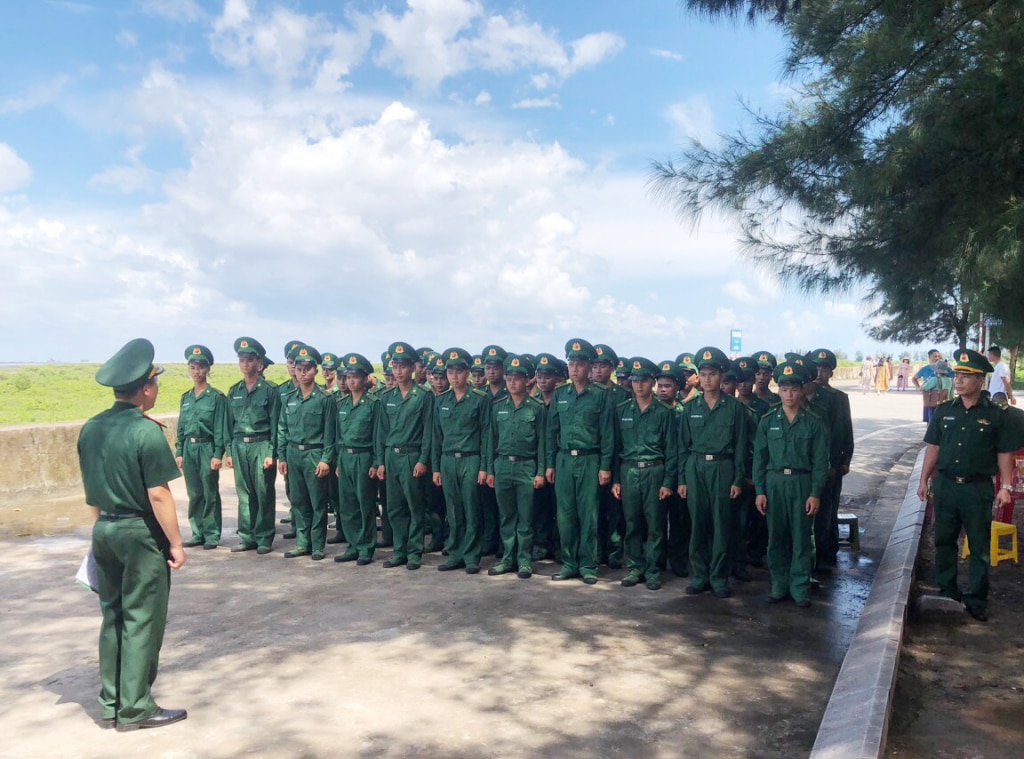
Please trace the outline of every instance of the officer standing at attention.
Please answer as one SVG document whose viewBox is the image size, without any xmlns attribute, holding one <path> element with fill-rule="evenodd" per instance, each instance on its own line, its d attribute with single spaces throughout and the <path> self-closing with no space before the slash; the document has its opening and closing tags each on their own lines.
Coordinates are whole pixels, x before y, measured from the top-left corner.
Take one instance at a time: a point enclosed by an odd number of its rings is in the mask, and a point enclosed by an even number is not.
<svg viewBox="0 0 1024 759">
<path fill-rule="evenodd" d="M 611 485 L 601 488 L 599 524 L 599 542 L 601 553 L 601 561 L 605 563 L 612 569 L 620 569 L 623 561 L 623 536 L 625 532 L 625 524 L 622 502 L 611 495 Z M 591 366 L 591 381 L 608 391 L 610 405 L 614 409 L 620 404 L 630 399 L 630 392 L 610 380 L 619 362 L 618 356 L 610 346 L 603 344 L 594 344 L 596 357 Z"/>
<path fill-rule="evenodd" d="M 502 549 L 500 561 L 487 572 L 494 576 L 518 570 L 520 580 L 532 577 L 535 493 L 544 486 L 547 409 L 543 402 L 527 394 L 528 381 L 534 376 L 534 365 L 527 356 L 508 355 L 503 366 L 509 395 L 492 404 L 491 432 L 486 462 L 489 486 L 494 488 L 500 514 Z"/>
<path fill-rule="evenodd" d="M 334 557 L 335 562 L 356 561 L 358 566 L 364 566 L 372 562 L 376 545 L 377 487 L 374 436 L 381 408 L 379 398 L 365 390 L 367 379 L 372 373 L 372 367 L 368 359 L 357 353 L 349 353 L 342 358 L 340 363 L 348 393 L 336 396 L 335 419 L 335 444 L 339 485 L 339 533 L 343 530 L 348 539 L 347 551 Z"/>
<path fill-rule="evenodd" d="M 607 391 L 589 381 L 591 363 L 596 355 L 594 347 L 584 339 L 574 339 L 565 344 L 570 382 L 556 390 L 549 412 L 546 480 L 555 486 L 558 529 L 561 543 L 562 569 L 551 577 L 558 582 L 580 576 L 587 585 L 596 584 L 599 555 L 598 528 L 600 487 L 611 483 L 614 448 L 614 428 L 613 411 Z"/>
<path fill-rule="evenodd" d="M 261 344 L 251 337 L 240 337 L 233 343 L 243 379 L 230 388 L 227 395 L 228 403 L 229 426 L 232 432 L 231 453 L 225 464 L 234 468 L 238 502 L 238 533 L 242 542 L 230 550 L 234 553 L 255 550 L 260 555 L 270 554 L 275 534 L 275 508 L 274 487 L 276 472 L 274 456 L 277 445 L 277 432 L 280 409 L 280 397 L 277 388 L 261 377 L 260 368 L 266 354 Z"/>
<path fill-rule="evenodd" d="M 764 416 L 758 424 L 753 455 L 756 507 L 767 517 L 769 536 L 767 557 L 771 578 L 770 604 L 782 601 L 789 595 L 801 609 L 810 606 L 809 596 L 814 558 L 814 516 L 821 504 L 821 494 L 826 485 L 829 453 L 827 432 L 821 419 L 806 408 L 803 387 L 811 379 L 805 367 L 788 361 L 776 366 L 774 377 L 779 388 L 781 403 Z"/>
<path fill-rule="evenodd" d="M 381 565 L 387 569 L 405 565 L 410 570 L 418 570 L 422 563 L 426 492 L 425 488 L 430 460 L 430 441 L 433 419 L 433 395 L 412 381 L 413 365 L 418 360 L 411 344 L 396 341 L 389 348 L 392 370 L 396 383 L 395 387 L 380 394 L 383 411 L 378 417 L 378 428 L 375 434 L 376 460 L 385 462 L 376 470 L 378 479 L 386 479 L 388 512 L 394 540 L 394 554 Z"/>
<path fill-rule="evenodd" d="M 431 447 L 432 479 L 435 486 L 443 489 L 443 497 L 447 507 L 449 538 L 445 547 L 448 552 L 447 562 L 438 565 L 438 571 L 448 571 L 464 567 L 467 574 L 478 574 L 481 554 L 481 533 L 480 486 L 486 484 L 487 475 L 484 460 L 485 449 L 490 435 L 490 398 L 488 392 L 469 388 L 470 353 L 461 348 L 450 348 L 442 355 L 449 388 L 434 399 Z"/>
<path fill-rule="evenodd" d="M 627 587 L 634 586 L 643 579 L 650 590 L 657 590 L 661 588 L 659 561 L 665 552 L 665 512 L 667 500 L 673 495 L 675 486 L 676 446 L 674 411 L 653 397 L 654 379 L 660 368 L 647 358 L 636 357 L 628 361 L 633 397 L 619 404 L 614 411 L 618 445 L 618 458 L 611 491 L 616 500 L 621 501 L 625 517 L 625 549 L 628 571 L 621 584 Z"/>
<path fill-rule="evenodd" d="M 120 732 L 165 726 L 186 718 L 187 711 L 158 708 L 151 693 L 165 630 L 170 584 L 170 569 L 178 569 L 186 562 L 174 499 L 167 483 L 181 475 L 159 424 L 143 415 L 156 404 L 159 391 L 157 377 L 164 369 L 153 364 L 154 348 L 150 341 L 140 338 L 128 342 L 96 372 L 97 383 L 114 389 L 114 406 L 89 420 L 82 428 L 78 442 L 78 455 L 87 503 L 96 518 L 92 535 L 92 550 L 97 568 L 99 600 L 103 616 L 99 639 L 100 691 L 101 718 L 105 727 L 115 726 Z"/>
<path fill-rule="evenodd" d="M 325 558 L 325 551 L 329 498 L 329 475 L 335 455 L 335 435 L 334 412 L 337 404 L 315 381 L 321 354 L 310 346 L 303 345 L 294 347 L 287 358 L 293 363 L 298 386 L 295 391 L 285 396 L 279 419 L 277 455 L 280 473 L 288 478 L 297 546 L 284 554 L 285 559 L 308 555 L 316 562 Z"/>
<path fill-rule="evenodd" d="M 500 535 L 500 521 L 495 493 L 493 489 L 483 486 L 480 493 L 481 513 L 481 546 L 482 556 L 487 556 L 492 554 L 500 556 L 502 550 Z M 508 354 L 501 346 L 492 344 L 485 347 L 481 353 L 487 385 L 485 391 L 489 394 L 491 402 L 496 402 L 507 396 L 504 374 L 504 362 Z"/>
<path fill-rule="evenodd" d="M 222 529 L 222 511 L 219 490 L 219 475 L 225 451 L 230 444 L 226 396 L 218 390 L 208 385 L 208 374 L 213 362 L 212 352 L 203 345 L 193 345 L 184 350 L 193 386 L 181 396 L 176 438 L 176 463 L 184 473 L 189 501 L 189 519 L 192 535 L 185 547 L 203 545 L 205 549 L 214 549 L 218 546 Z"/>
<path fill-rule="evenodd" d="M 691 516 L 690 564 L 693 578 L 686 592 L 692 596 L 711 589 L 717 598 L 728 598 L 731 594 L 729 589 L 731 532 L 734 522 L 732 514 L 733 502 L 742 492 L 748 431 L 745 407 L 733 397 L 721 394 L 721 378 L 731 362 L 721 349 L 706 346 L 695 354 L 702 395 L 686 404 L 680 418 L 679 457 L 679 495 L 687 500 Z"/>
<path fill-rule="evenodd" d="M 678 491 L 674 487 L 673 494 L 666 502 L 665 549 L 662 556 L 658 558 L 660 570 L 667 568 L 676 576 L 681 578 L 689 576 L 689 547 L 691 536 L 690 516 L 687 502 L 678 495 Z M 658 400 L 664 404 L 674 413 L 673 422 L 674 435 L 677 439 L 679 420 L 685 404 L 678 397 L 684 382 L 679 366 L 675 360 L 664 360 L 659 362 L 656 383 Z M 678 452 L 678 440 L 676 440 L 676 452 Z"/>
<path fill-rule="evenodd" d="M 998 472 L 1003 486 L 996 494 L 996 504 L 1001 507 L 1011 502 L 1009 483 L 1013 483 L 1014 451 L 1024 444 L 1017 436 L 1004 410 L 993 403 L 985 392 L 985 375 L 994 368 L 985 357 L 973 350 L 957 351 L 954 369 L 954 387 L 957 397 L 938 406 L 923 438 L 927 445 L 918 492 L 921 501 L 927 500 L 930 479 L 934 504 L 934 525 L 936 582 L 944 596 L 963 602 L 972 617 L 986 622 L 993 491 L 992 477 Z M 957 540 L 962 527 L 970 546 L 968 590 L 962 594 L 957 580 Z"/>
<path fill-rule="evenodd" d="M 769 389 L 769 385 L 778 362 L 776 358 L 772 353 L 765 351 L 754 352 L 752 357 L 758 366 L 755 375 L 754 395 L 771 406 L 780 403 L 780 396 Z"/>
<path fill-rule="evenodd" d="M 533 534 L 534 549 L 532 559 L 536 561 L 554 558 L 559 552 L 558 545 L 557 522 L 554 486 L 546 482 L 546 478 L 544 484 L 535 492 L 534 507 Z M 535 358 L 535 390 L 532 396 L 549 409 L 554 397 L 554 393 L 565 373 L 562 360 L 549 353 L 538 353 Z M 540 460 L 542 467 L 546 467 L 546 457 Z M 547 441 L 546 426 L 542 433 L 545 437 L 545 448 Z"/>
</svg>

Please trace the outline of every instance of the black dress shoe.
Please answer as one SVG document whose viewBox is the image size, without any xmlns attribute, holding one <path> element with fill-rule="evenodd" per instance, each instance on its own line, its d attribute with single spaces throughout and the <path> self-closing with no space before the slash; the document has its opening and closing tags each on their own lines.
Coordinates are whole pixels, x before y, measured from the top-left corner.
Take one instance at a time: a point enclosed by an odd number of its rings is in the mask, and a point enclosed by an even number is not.
<svg viewBox="0 0 1024 759">
<path fill-rule="evenodd" d="M 415 571 L 421 569 L 421 563 L 417 561 L 409 561 L 406 566 L 407 570 L 411 571 Z"/>
<path fill-rule="evenodd" d="M 183 546 L 187 548 L 195 547 L 203 545 L 204 541 L 200 538 L 191 538 L 191 539 L 183 543 Z"/>
<path fill-rule="evenodd" d="M 408 561 L 404 559 L 389 559 L 384 561 L 382 565 L 385 568 L 392 568 L 405 565 Z"/>
<path fill-rule="evenodd" d="M 218 544 L 216 543 L 205 543 L 203 546 L 204 550 L 212 550 L 218 548 Z"/>
<path fill-rule="evenodd" d="M 731 591 L 727 588 L 716 590 L 711 591 L 716 598 L 725 599 L 731 597 Z"/>
<path fill-rule="evenodd" d="M 795 603 L 798 608 L 809 608 L 811 605 L 811 601 L 808 599 L 801 599 L 795 602 Z"/>
<path fill-rule="evenodd" d="M 350 562 L 358 560 L 358 555 L 345 553 L 346 554 L 337 555 L 334 557 L 334 561 L 340 563 Z"/>
<path fill-rule="evenodd" d="M 320 561 L 324 559 L 326 555 L 323 551 L 313 551 L 310 558 L 314 561 Z"/>
<path fill-rule="evenodd" d="M 685 591 L 687 595 L 698 595 L 702 593 L 706 592 L 711 589 L 709 586 L 705 586 L 689 585 Z"/>
<path fill-rule="evenodd" d="M 230 552 L 234 553 L 241 552 L 245 552 L 255 550 L 257 550 L 257 545 L 243 543 L 230 549 Z"/>
<path fill-rule="evenodd" d="M 466 574 L 473 575 L 478 574 L 480 570 L 479 566 L 467 566 L 465 569 Z"/>
<path fill-rule="evenodd" d="M 311 551 L 307 549 L 293 549 L 288 551 L 284 552 L 283 556 L 287 559 L 310 555 Z"/>
<path fill-rule="evenodd" d="M 113 729 L 116 724 L 116 719 L 112 717 L 113 718 L 99 718 L 96 723 L 103 729 Z"/>
<path fill-rule="evenodd" d="M 297 532 L 293 530 L 285 533 L 282 536 L 283 539 L 295 539 L 297 536 Z"/>
<path fill-rule="evenodd" d="M 987 609 L 976 606 L 967 606 L 966 609 L 969 615 L 977 621 L 984 622 L 988 621 Z"/>
<path fill-rule="evenodd" d="M 358 558 L 356 562 L 357 566 L 365 566 L 370 564 L 374 559 L 366 557 L 362 557 Z"/>
<path fill-rule="evenodd" d="M 582 578 L 583 583 L 589 585 L 595 585 L 598 581 L 598 577 L 591 575 L 587 575 Z"/>
<path fill-rule="evenodd" d="M 466 567 L 465 566 L 464 562 L 458 562 L 454 564 L 447 564 L 449 563 L 442 564 L 437 567 L 437 570 L 441 572 L 447 572 Z"/>
<path fill-rule="evenodd" d="M 645 585 L 648 590 L 655 591 L 661 589 L 662 586 L 660 581 L 647 581 Z"/>
<path fill-rule="evenodd" d="M 345 536 L 341 532 L 331 537 L 326 540 L 326 544 L 340 544 L 345 542 Z"/>
<path fill-rule="evenodd" d="M 752 578 L 746 566 L 738 565 L 732 569 L 731 575 L 742 582 L 750 582 Z"/>
<path fill-rule="evenodd" d="M 286 517 L 279 520 L 280 524 L 290 524 L 293 522 L 292 521 L 291 517 Z"/>
<path fill-rule="evenodd" d="M 140 721 L 129 723 L 118 723 L 115 729 L 119 732 L 127 732 L 141 729 L 145 729 L 161 727 L 181 721 L 187 718 L 187 711 L 183 709 L 165 709 L 157 707 L 156 711 L 148 717 Z"/>
<path fill-rule="evenodd" d="M 606 562 L 609 569 L 616 570 L 621 569 L 623 565 L 622 565 L 621 561 L 614 559 L 610 559 Z"/>
<path fill-rule="evenodd" d="M 257 555 L 265 555 L 271 553 L 273 549 L 269 546 L 261 546 L 256 549 Z"/>
<path fill-rule="evenodd" d="M 776 604 L 785 601 L 788 595 L 778 596 L 771 594 L 767 597 L 766 602 L 769 604 Z"/>
</svg>

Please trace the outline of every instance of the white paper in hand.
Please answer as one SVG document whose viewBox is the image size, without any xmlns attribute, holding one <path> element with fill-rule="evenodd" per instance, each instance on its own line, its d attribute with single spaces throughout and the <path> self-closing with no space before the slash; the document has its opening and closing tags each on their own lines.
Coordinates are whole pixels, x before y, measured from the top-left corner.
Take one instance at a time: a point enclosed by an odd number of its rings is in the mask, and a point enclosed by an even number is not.
<svg viewBox="0 0 1024 759">
<path fill-rule="evenodd" d="M 77 583 L 97 593 L 98 593 L 98 572 L 92 548 L 90 547 L 79 568 L 75 578 Z"/>
</svg>

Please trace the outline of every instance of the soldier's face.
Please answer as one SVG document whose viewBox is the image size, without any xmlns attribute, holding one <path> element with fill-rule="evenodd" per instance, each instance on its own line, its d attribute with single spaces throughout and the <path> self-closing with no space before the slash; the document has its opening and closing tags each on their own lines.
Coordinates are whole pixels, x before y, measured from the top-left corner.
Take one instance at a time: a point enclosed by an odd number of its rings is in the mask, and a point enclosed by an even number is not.
<svg viewBox="0 0 1024 759">
<path fill-rule="evenodd" d="M 817 365 L 817 382 L 821 385 L 827 385 L 834 372 L 829 367 L 822 365 Z"/>
<path fill-rule="evenodd" d="M 798 408 L 803 398 L 803 389 L 801 385 L 794 383 L 784 383 L 779 386 L 779 394 L 783 407 L 790 410 Z"/>
<path fill-rule="evenodd" d="M 557 379 L 556 375 L 546 372 L 536 374 L 536 384 L 542 393 L 551 393 L 557 385 Z"/>
<path fill-rule="evenodd" d="M 592 364 L 591 369 L 591 380 L 599 384 L 608 384 L 613 368 L 611 364 L 603 361 Z"/>
<path fill-rule="evenodd" d="M 447 379 L 450 386 L 457 391 L 461 392 L 468 387 L 468 382 L 469 372 L 467 368 L 459 367 L 447 369 Z"/>
<path fill-rule="evenodd" d="M 385 375 L 384 382 L 386 388 L 389 389 L 393 388 L 397 385 L 397 381 L 392 374 Z"/>
<path fill-rule="evenodd" d="M 734 395 L 736 390 L 737 383 L 734 379 L 722 376 L 721 385 L 721 393 L 728 395 Z"/>
<path fill-rule="evenodd" d="M 479 389 L 487 385 L 487 380 L 484 371 L 475 371 L 471 373 L 473 387 Z"/>
<path fill-rule="evenodd" d="M 514 373 L 506 376 L 505 380 L 507 388 L 510 394 L 517 397 L 525 394 L 528 381 L 528 377 L 519 373 Z"/>
<path fill-rule="evenodd" d="M 651 377 L 631 378 L 632 389 L 635 396 L 638 400 L 645 401 L 649 400 L 652 396 L 655 380 Z"/>
<path fill-rule="evenodd" d="M 678 383 L 667 377 L 663 377 L 657 379 L 657 394 L 660 401 L 667 402 L 672 402 L 678 392 L 679 388 Z"/>
<path fill-rule="evenodd" d="M 188 363 L 190 378 L 197 384 L 202 384 L 206 382 L 210 368 L 209 365 L 204 362 L 193 361 Z"/>
<path fill-rule="evenodd" d="M 314 382 L 317 372 L 317 364 L 310 362 L 303 362 L 294 365 L 294 373 L 297 380 L 302 387 L 310 387 Z"/>
<path fill-rule="evenodd" d="M 755 381 L 758 387 L 766 387 L 768 384 L 772 376 L 772 371 L 770 367 L 759 367 L 755 375 Z"/>
<path fill-rule="evenodd" d="M 439 394 L 449 389 L 449 382 L 445 373 L 432 372 L 429 379 L 430 384 L 435 394 Z"/>
<path fill-rule="evenodd" d="M 396 383 L 405 384 L 411 381 L 413 369 L 413 365 L 405 361 L 393 362 L 392 371 Z"/>
<path fill-rule="evenodd" d="M 713 393 L 721 390 L 723 374 L 717 367 L 705 366 L 699 370 L 699 380 L 701 388 L 704 392 L 709 392 Z"/>
<path fill-rule="evenodd" d="M 323 371 L 323 376 L 326 381 L 330 383 L 334 382 L 337 376 L 336 370 L 324 368 Z"/>
<path fill-rule="evenodd" d="M 577 359 L 570 359 L 568 362 L 569 379 L 575 383 L 581 383 L 587 381 L 591 369 L 591 365 L 589 361 Z"/>
<path fill-rule="evenodd" d="M 367 376 L 361 373 L 354 372 L 345 374 L 345 384 L 350 393 L 359 393 L 363 392 L 366 386 Z"/>
<path fill-rule="evenodd" d="M 257 373 L 259 369 L 259 360 L 254 354 L 248 353 L 239 354 L 238 361 L 238 365 L 241 372 L 246 376 L 251 376 Z"/>
<path fill-rule="evenodd" d="M 499 363 L 492 361 L 485 364 L 484 371 L 484 376 L 489 384 L 500 384 L 504 378 L 504 367 Z"/>
</svg>

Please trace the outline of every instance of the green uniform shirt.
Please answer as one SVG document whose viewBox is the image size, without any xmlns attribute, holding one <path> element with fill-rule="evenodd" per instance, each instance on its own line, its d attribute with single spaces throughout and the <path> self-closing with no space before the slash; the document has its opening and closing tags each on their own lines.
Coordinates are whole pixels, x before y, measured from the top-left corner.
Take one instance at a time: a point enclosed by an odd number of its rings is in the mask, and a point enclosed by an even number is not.
<svg viewBox="0 0 1024 759">
<path fill-rule="evenodd" d="M 732 485 L 741 486 L 745 477 L 745 458 L 748 434 L 747 411 L 745 406 L 732 396 L 721 395 L 714 408 L 710 407 L 702 395 L 685 404 L 679 422 L 677 473 L 680 484 L 685 484 L 685 467 L 690 455 L 713 455 L 733 458 L 735 465 Z"/>
<path fill-rule="evenodd" d="M 431 472 L 440 472 L 441 456 L 445 453 L 469 453 L 476 452 L 483 456 L 490 432 L 490 406 L 489 393 L 469 387 L 461 400 L 456 399 L 454 390 L 449 389 L 434 398 L 433 421 L 433 432 L 431 440 Z M 485 467 L 481 463 L 481 471 Z"/>
<path fill-rule="evenodd" d="M 925 434 L 924 443 L 940 446 L 936 470 L 949 476 L 964 476 L 995 475 L 998 471 L 997 453 L 1013 452 L 1024 445 L 1005 410 L 991 402 L 987 394 L 983 394 L 979 401 L 969 409 L 964 406 L 960 397 L 942 403 L 938 406 Z"/>
<path fill-rule="evenodd" d="M 611 382 L 606 385 L 600 385 L 608 392 L 614 409 L 621 403 L 631 399 L 631 395 L 626 389 L 619 385 Z"/>
<path fill-rule="evenodd" d="M 828 473 L 828 440 L 825 426 L 821 419 L 805 407 L 799 409 L 793 421 L 789 421 L 783 409 L 779 406 L 760 419 L 757 430 L 754 448 L 753 465 L 753 478 L 757 495 L 767 495 L 767 473 L 788 468 L 811 474 L 810 496 L 820 498 Z"/>
<path fill-rule="evenodd" d="M 139 407 L 118 400 L 112 407 L 87 421 L 80 432 L 78 443 L 78 453 L 87 504 L 104 512 L 118 514 L 148 514 L 153 512 L 148 493 L 149 488 L 162 486 L 181 475 L 159 423 L 144 416 Z"/>
<path fill-rule="evenodd" d="M 838 432 L 834 434 L 832 440 L 833 446 L 830 454 L 837 466 L 849 466 L 854 452 L 854 442 L 851 407 L 848 394 L 829 385 L 827 388 L 834 396 L 836 404 L 836 415 L 838 427 Z"/>
<path fill-rule="evenodd" d="M 276 451 L 278 460 L 284 460 L 287 448 L 299 445 L 320 446 L 318 462 L 331 464 L 335 456 L 335 431 L 334 414 L 336 406 L 333 398 L 325 393 L 319 385 L 314 385 L 308 396 L 303 397 L 301 388 L 285 395 L 279 419 Z"/>
<path fill-rule="evenodd" d="M 493 403 L 491 410 L 491 433 L 486 466 L 487 474 L 494 474 L 494 462 L 496 458 L 512 456 L 536 460 L 535 476 L 544 476 L 547 459 L 547 421 L 548 409 L 541 400 L 528 395 L 517 408 L 510 394 Z"/>
<path fill-rule="evenodd" d="M 413 385 L 404 399 L 399 385 L 378 395 L 383 408 L 378 417 L 378 429 L 374 439 L 377 450 L 376 460 L 383 462 L 385 449 L 398 447 L 420 449 L 416 463 L 430 466 L 430 446 L 432 431 L 434 396 L 429 390 L 424 390 L 421 386 Z"/>
<path fill-rule="evenodd" d="M 357 449 L 370 448 L 374 454 L 374 467 L 383 464 L 383 460 L 377 461 L 374 437 L 380 412 L 380 401 L 376 396 L 365 391 L 358 403 L 353 403 L 351 395 L 335 395 L 336 406 L 334 415 L 335 427 L 335 451 L 339 455 L 347 448 Z"/>
<path fill-rule="evenodd" d="M 675 411 L 656 399 L 652 399 L 647 409 L 642 412 L 636 400 L 632 398 L 621 403 L 616 407 L 614 415 L 619 449 L 619 459 L 623 462 L 646 462 L 660 460 L 664 461 L 664 473 L 661 487 L 675 489 L 677 455 L 676 446 Z M 614 483 L 620 483 L 620 469 L 615 468 Z"/>
<path fill-rule="evenodd" d="M 829 445 L 830 467 L 836 468 L 843 463 L 842 459 L 847 437 L 846 425 L 842 413 L 842 400 L 839 396 L 839 392 L 830 387 L 816 385 L 815 395 L 808 399 L 810 407 L 826 424 L 829 435 Z M 852 425 L 849 431 L 849 435 L 852 439 Z M 852 459 L 852 441 L 850 455 Z"/>
<path fill-rule="evenodd" d="M 183 455 L 184 441 L 190 437 L 209 439 L 213 444 L 213 458 L 221 459 L 230 445 L 230 434 L 228 420 L 228 405 L 226 396 L 218 390 L 208 386 L 197 399 L 194 393 L 194 388 L 187 391 L 181 396 L 176 435 L 175 454 L 179 457 Z"/>
<path fill-rule="evenodd" d="M 608 392 L 602 387 L 591 382 L 579 394 L 571 382 L 556 389 L 548 413 L 548 433 L 547 468 L 554 468 L 557 452 L 575 450 L 588 451 L 595 450 L 600 453 L 599 471 L 612 471 L 615 437 L 613 411 Z"/>
<path fill-rule="evenodd" d="M 227 393 L 229 425 L 233 438 L 268 435 L 274 451 L 277 447 L 277 432 L 280 409 L 280 398 L 277 388 L 260 377 L 249 391 L 244 379 L 232 386 Z"/>
</svg>

